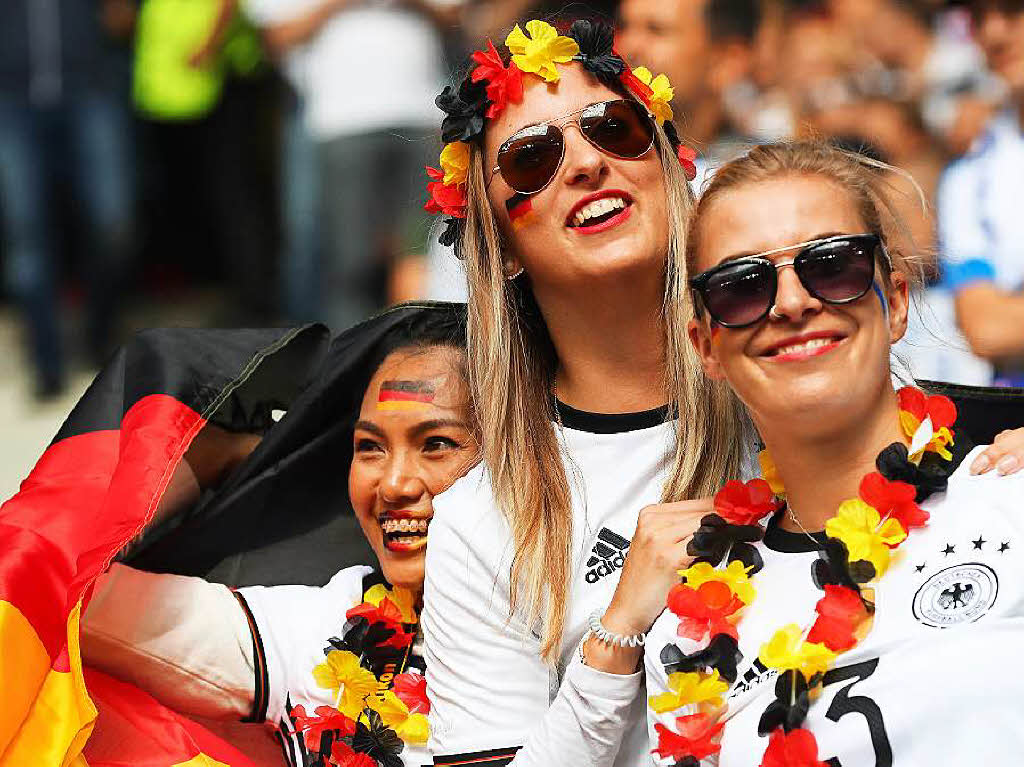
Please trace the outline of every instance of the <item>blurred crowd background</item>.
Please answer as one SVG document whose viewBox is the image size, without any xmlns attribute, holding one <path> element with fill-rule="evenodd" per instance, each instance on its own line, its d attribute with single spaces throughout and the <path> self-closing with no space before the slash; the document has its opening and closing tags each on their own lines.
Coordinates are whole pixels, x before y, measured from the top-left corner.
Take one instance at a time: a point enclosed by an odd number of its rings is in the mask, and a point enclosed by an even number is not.
<svg viewBox="0 0 1024 767">
<path fill-rule="evenodd" d="M 1024 191 L 1019 105 L 1024 81 L 1024 2 L 1008 0 L 965 6 L 927 0 L 607 0 L 566 5 L 525 0 L 4 0 L 0 5 L 0 265 L 0 423 L 9 444 L 0 460 L 13 479 L 0 479 L 0 499 L 10 494 L 91 374 L 126 336 L 143 325 L 284 325 L 320 319 L 339 331 L 393 302 L 415 298 L 459 298 L 465 294 L 458 261 L 437 243 L 424 211 L 424 164 L 437 164 L 439 113 L 432 100 L 444 84 L 461 79 L 470 53 L 488 35 L 500 43 L 515 21 L 559 12 L 615 19 L 618 50 L 633 63 L 670 76 L 679 133 L 701 153 L 695 187 L 750 142 L 801 136 L 825 137 L 908 171 L 914 179 L 890 172 L 895 201 L 908 228 L 904 235 L 927 261 L 931 284 L 901 354 L 919 376 L 987 385 L 1024 352 L 1024 319 L 990 344 L 998 313 L 982 332 L 964 320 L 957 288 L 988 278 L 1013 300 L 1024 276 L 1024 237 L 1011 238 L 1007 226 L 1024 230 L 1013 189 Z M 944 171 L 992 144 L 1006 149 L 994 165 L 1019 185 L 982 182 L 984 198 L 938 200 Z M 949 280 L 938 233 L 970 226 L 989 236 L 1003 263 L 985 253 L 950 255 L 963 280 Z M 987 136 L 1004 115 L 1010 114 L 1009 139 Z M 993 194 L 1005 197 L 996 215 L 986 212 Z"/>
</svg>

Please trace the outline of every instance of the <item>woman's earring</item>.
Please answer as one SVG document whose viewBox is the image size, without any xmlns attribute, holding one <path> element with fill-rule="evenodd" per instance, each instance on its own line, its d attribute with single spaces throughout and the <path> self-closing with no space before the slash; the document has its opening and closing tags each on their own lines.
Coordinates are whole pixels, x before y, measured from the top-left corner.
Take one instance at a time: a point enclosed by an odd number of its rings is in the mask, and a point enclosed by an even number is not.
<svg viewBox="0 0 1024 767">
<path fill-rule="evenodd" d="M 510 282 L 513 281 L 523 274 L 525 270 L 521 265 L 520 268 L 515 272 L 511 274 L 507 274 L 505 277 L 505 280 Z"/>
</svg>

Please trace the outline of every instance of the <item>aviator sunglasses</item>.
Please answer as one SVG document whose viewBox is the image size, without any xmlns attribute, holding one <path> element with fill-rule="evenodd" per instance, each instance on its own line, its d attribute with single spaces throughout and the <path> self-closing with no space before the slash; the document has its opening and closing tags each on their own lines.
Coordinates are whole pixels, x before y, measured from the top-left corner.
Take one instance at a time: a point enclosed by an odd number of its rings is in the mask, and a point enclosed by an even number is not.
<svg viewBox="0 0 1024 767">
<path fill-rule="evenodd" d="M 517 192 L 528 194 L 539 192 L 547 186 L 554 177 L 564 157 L 565 145 L 563 130 L 568 124 L 575 124 L 585 139 L 604 153 L 623 159 L 637 159 L 650 150 L 654 142 L 655 128 L 653 120 L 642 104 L 626 99 L 618 99 L 592 104 L 555 120 L 525 127 L 510 136 L 499 148 L 491 175 L 500 172 L 507 185 Z"/>
<path fill-rule="evenodd" d="M 791 266 L 808 294 L 828 304 L 846 304 L 858 300 L 870 290 L 874 280 L 876 255 L 880 252 L 888 270 L 892 269 L 891 259 L 877 234 L 855 234 L 834 236 L 772 250 L 753 256 L 727 261 L 691 278 L 689 283 L 714 321 L 727 328 L 742 328 L 755 324 L 767 316 L 775 303 L 778 285 L 777 270 Z M 801 247 L 794 259 L 774 263 L 765 256 Z"/>
</svg>

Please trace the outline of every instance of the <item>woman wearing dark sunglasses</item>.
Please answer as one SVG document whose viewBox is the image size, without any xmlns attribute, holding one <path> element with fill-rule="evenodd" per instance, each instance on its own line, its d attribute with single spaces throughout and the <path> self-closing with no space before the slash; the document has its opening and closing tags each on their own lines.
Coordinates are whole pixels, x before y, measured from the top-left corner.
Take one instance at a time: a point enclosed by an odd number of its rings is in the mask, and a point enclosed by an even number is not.
<svg viewBox="0 0 1024 767">
<path fill-rule="evenodd" d="M 703 563 L 685 571 L 649 636 L 646 657 L 656 764 L 681 764 L 719 754 L 719 765 L 917 765 L 1016 762 L 1024 744 L 1024 719 L 1011 713 L 1024 688 L 1005 674 L 1024 635 L 1024 558 L 1015 553 L 1024 543 L 1020 504 L 1024 479 L 973 475 L 969 468 L 982 449 L 974 449 L 950 402 L 909 387 L 896 392 L 890 372 L 890 348 L 906 331 L 910 288 L 920 286 L 920 270 L 911 255 L 887 247 L 892 229 L 882 178 L 870 162 L 818 143 L 758 147 L 720 170 L 702 197 L 692 224 L 688 253 L 697 308 L 689 333 L 709 378 L 726 381 L 746 407 L 766 447 L 762 462 L 780 504 L 772 504 L 767 488 L 735 485 L 716 497 L 715 509 L 732 527 L 710 523 L 695 541 Z M 938 735 L 966 724 L 957 738 Z M 725 566 L 742 551 L 742 565 Z M 716 535 L 725 548 L 712 552 Z"/>
</svg>

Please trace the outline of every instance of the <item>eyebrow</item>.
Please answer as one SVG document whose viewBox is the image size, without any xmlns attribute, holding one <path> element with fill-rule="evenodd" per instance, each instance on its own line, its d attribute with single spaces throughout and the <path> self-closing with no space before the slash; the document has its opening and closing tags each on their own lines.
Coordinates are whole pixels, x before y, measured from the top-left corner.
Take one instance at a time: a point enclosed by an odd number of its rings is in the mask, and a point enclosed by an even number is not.
<svg viewBox="0 0 1024 767">
<path fill-rule="evenodd" d="M 452 427 L 468 429 L 467 425 L 464 421 L 457 419 L 431 419 L 433 420 L 424 421 L 417 424 L 410 429 L 410 433 L 416 435 L 439 428 L 448 427 Z"/>
<path fill-rule="evenodd" d="M 413 435 L 418 435 L 438 428 L 449 427 L 453 427 L 465 429 L 470 429 L 464 420 L 457 419 L 442 419 L 432 419 L 418 423 L 409 429 L 409 433 Z M 355 430 L 361 429 L 374 434 L 382 438 L 387 437 L 382 428 L 372 422 L 364 420 L 357 420 L 354 425 Z"/>
<path fill-rule="evenodd" d="M 372 433 L 382 438 L 386 436 L 383 430 L 378 426 L 370 421 L 362 420 L 357 420 L 354 425 L 354 429 L 357 430 L 361 429 Z"/>
<path fill-rule="evenodd" d="M 799 248 L 803 248 L 820 242 L 831 237 L 840 236 L 848 233 L 834 231 L 820 234 L 809 240 L 769 250 L 756 252 L 746 251 L 725 257 L 718 261 L 715 265 L 716 266 L 732 261 L 758 257 L 764 257 L 778 253 Z"/>
</svg>

